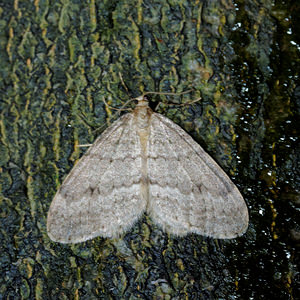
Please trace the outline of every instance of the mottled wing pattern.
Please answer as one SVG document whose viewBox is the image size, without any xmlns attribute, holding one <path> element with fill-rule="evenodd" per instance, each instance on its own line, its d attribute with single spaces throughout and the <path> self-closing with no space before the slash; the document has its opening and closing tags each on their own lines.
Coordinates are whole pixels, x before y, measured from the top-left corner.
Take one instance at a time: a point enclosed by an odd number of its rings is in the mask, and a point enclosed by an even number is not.
<svg viewBox="0 0 300 300">
<path fill-rule="evenodd" d="M 177 235 L 183 235 L 192 232 L 216 238 L 233 238 L 244 233 L 248 225 L 248 211 L 242 196 L 236 187 L 225 173 L 205 151 L 185 132 L 179 126 L 160 114 L 153 112 L 148 143 L 149 202 L 147 210 L 152 219 L 168 232 Z"/>
<path fill-rule="evenodd" d="M 48 215 L 47 224 L 48 234 L 52 240 L 64 243 L 74 243 L 84 241 L 100 235 L 104 237 L 116 237 L 131 227 L 146 208 L 146 200 L 141 199 L 140 192 L 141 170 L 141 151 L 139 139 L 136 133 L 133 114 L 126 114 L 106 130 L 94 143 L 74 167 L 61 186 L 51 204 Z"/>
</svg>

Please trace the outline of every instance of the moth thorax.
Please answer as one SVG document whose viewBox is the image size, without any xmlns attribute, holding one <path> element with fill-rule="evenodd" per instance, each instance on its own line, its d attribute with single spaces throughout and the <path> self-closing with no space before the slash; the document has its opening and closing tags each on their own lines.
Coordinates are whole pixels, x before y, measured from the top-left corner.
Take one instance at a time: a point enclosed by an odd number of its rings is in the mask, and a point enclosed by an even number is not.
<svg viewBox="0 0 300 300">
<path fill-rule="evenodd" d="M 140 98 L 142 99 L 138 99 L 138 103 L 134 111 L 135 118 L 138 128 L 142 129 L 146 129 L 149 127 L 150 117 L 151 119 L 152 110 L 149 108 L 147 99 L 145 98 Z"/>
</svg>

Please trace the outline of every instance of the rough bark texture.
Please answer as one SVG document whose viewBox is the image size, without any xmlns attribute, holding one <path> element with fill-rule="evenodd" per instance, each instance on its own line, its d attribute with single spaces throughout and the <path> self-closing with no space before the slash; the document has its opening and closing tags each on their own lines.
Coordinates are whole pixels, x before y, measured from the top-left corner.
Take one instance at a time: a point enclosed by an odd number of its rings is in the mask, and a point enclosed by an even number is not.
<svg viewBox="0 0 300 300">
<path fill-rule="evenodd" d="M 299 4 L 288 3 L 273 5 L 271 1 L 214 1 L 84 1 L 68 0 L 0 1 L 0 254 L 0 299 L 220 299 L 241 298 L 290 299 L 298 293 L 299 275 L 299 260 L 296 249 L 299 244 L 296 209 L 299 204 L 299 179 L 296 175 L 299 168 L 299 154 L 296 150 L 298 136 L 297 127 L 300 99 L 296 79 L 299 74 L 299 60 L 296 16 L 299 15 Z M 104 100 L 113 107 L 121 107 L 129 98 L 138 96 L 144 91 L 179 92 L 190 88 L 194 91 L 181 97 L 153 96 L 152 100 L 158 102 L 187 102 L 201 96 L 202 101 L 184 107 L 161 104 L 158 110 L 186 130 L 223 168 L 238 186 L 247 202 L 250 214 L 250 228 L 243 237 L 229 241 L 219 241 L 192 234 L 184 238 L 174 238 L 164 233 L 145 216 L 130 232 L 120 239 L 95 239 L 82 244 L 64 245 L 51 242 L 46 233 L 46 216 L 51 201 L 60 184 L 83 151 L 76 145 L 94 142 L 96 134 L 93 129 L 102 128 L 111 120 L 113 111 L 105 105 Z"/>
</svg>

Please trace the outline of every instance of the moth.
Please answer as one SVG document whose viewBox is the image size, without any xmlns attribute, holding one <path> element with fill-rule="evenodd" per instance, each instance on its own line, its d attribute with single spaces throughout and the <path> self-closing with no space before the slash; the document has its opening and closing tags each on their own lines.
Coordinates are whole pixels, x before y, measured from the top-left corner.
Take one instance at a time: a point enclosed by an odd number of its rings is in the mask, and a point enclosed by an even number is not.
<svg viewBox="0 0 300 300">
<path fill-rule="evenodd" d="M 129 230 L 145 212 L 165 231 L 176 236 L 183 236 L 189 233 L 195 233 L 220 239 L 234 238 L 244 233 L 248 226 L 248 210 L 244 200 L 236 186 L 212 158 L 181 128 L 163 115 L 152 111 L 145 96 L 137 97 L 138 103 L 133 111 L 122 116 L 102 133 L 73 168 L 58 190 L 49 209 L 47 221 L 47 231 L 51 240 L 62 243 L 76 243 L 85 241 L 98 236 L 115 238 Z"/>
</svg>

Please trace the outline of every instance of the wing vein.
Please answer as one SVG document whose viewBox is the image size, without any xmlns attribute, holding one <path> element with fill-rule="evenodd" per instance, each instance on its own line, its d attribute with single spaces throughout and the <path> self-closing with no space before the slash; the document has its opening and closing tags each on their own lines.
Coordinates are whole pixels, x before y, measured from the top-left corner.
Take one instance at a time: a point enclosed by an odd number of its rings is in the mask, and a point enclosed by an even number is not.
<svg viewBox="0 0 300 300">
<path fill-rule="evenodd" d="M 111 157 L 111 163 L 114 159 L 113 158 L 116 154 L 120 143 L 119 143 L 124 133 L 125 129 L 125 128 L 124 124 L 121 124 L 117 127 L 106 136 L 106 138 L 109 138 L 111 134 L 113 134 L 118 128 L 122 127 L 122 130 L 120 135 L 116 143 L 117 147 L 114 148 L 114 151 L 112 156 Z M 88 201 L 88 213 L 86 214 L 87 216 L 87 227 L 89 227 L 90 223 L 89 214 L 90 216 L 91 201 L 95 201 L 93 197 L 87 197 Z M 110 166 L 110 164 L 108 164 L 105 170 L 99 173 L 99 179 L 96 183 L 94 188 L 98 187 L 103 177 L 106 173 Z M 104 141 L 105 139 L 103 138 L 102 140 Z M 89 185 L 87 189 L 88 191 L 89 187 Z M 114 210 L 113 213 L 115 216 Z M 128 122 L 128 120 L 125 121 Z M 81 218 L 81 215 L 80 216 Z"/>
<path fill-rule="evenodd" d="M 222 176 L 227 177 L 225 178 L 229 180 L 231 180 L 225 172 L 223 172 L 221 177 L 217 171 L 217 170 L 221 168 L 208 153 L 207 153 L 203 150 L 202 149 L 203 153 L 200 154 L 198 150 L 194 148 L 192 143 L 183 136 L 180 131 L 177 131 L 173 128 L 158 114 L 158 116 L 161 122 L 163 122 L 165 126 L 166 126 L 173 132 L 188 144 L 190 148 L 197 156 L 202 162 L 203 164 L 207 166 L 210 170 L 224 185 L 227 189 L 228 191 L 232 190 L 228 187 L 227 183 Z M 210 161 L 208 165 L 204 159 L 204 157 L 210 157 Z M 178 125 L 174 123 L 177 126 L 182 130 Z"/>
<path fill-rule="evenodd" d="M 195 179 L 192 178 L 188 171 L 186 167 L 179 158 L 179 156 L 174 147 L 174 143 L 172 143 L 172 140 L 168 134 L 164 126 L 163 128 L 165 135 L 166 136 L 171 149 L 177 159 L 179 164 L 185 172 L 188 177 L 192 183 L 193 188 L 197 188 L 200 193 L 199 189 L 196 183 L 195 184 Z M 190 212 L 192 209 L 191 205 L 191 201 L 188 201 L 188 208 Z M 189 225 L 191 225 L 190 218 L 190 214 L 188 214 L 188 220 Z M 197 200 L 195 199 L 195 195 L 194 193 L 190 193 L 190 195 L 192 195 L 194 200 Z M 168 128 L 177 134 L 179 133 L 177 132 L 176 132 L 171 128 L 168 126 L 167 126 Z M 180 134 L 180 138 L 185 141 L 187 141 L 183 138 Z M 177 187 L 178 191 L 179 191 L 178 185 Z M 166 125 L 167 125 L 165 122 L 163 123 Z M 189 145 L 190 147 L 190 144 Z"/>
</svg>

